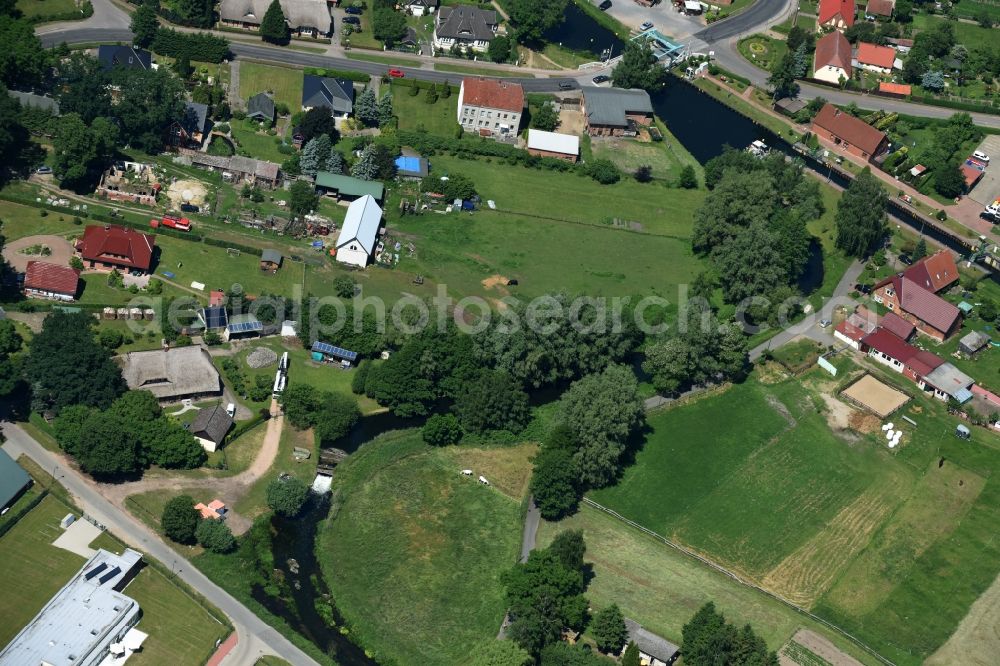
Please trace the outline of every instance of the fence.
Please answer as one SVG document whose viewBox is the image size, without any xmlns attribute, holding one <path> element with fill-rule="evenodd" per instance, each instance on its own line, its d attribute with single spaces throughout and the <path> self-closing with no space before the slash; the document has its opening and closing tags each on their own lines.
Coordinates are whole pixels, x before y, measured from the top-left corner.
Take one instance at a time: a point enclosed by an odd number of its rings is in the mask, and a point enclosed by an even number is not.
<svg viewBox="0 0 1000 666">
<path fill-rule="evenodd" d="M 660 542 L 734 580 L 744 586 L 756 590 L 845 637 L 858 647 L 888 666 L 894 666 L 894 662 L 885 658 L 858 638 L 843 629 L 772 592 L 758 585 L 681 545 L 655 532 L 584 496 L 582 502 L 607 514 L 644 533 Z"/>
</svg>

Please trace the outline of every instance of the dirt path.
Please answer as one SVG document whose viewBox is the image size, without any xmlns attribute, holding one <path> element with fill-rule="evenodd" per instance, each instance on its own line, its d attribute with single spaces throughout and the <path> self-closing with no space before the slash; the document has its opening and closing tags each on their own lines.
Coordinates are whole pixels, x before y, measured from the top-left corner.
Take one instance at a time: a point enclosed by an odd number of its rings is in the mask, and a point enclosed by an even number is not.
<svg viewBox="0 0 1000 666">
<path fill-rule="evenodd" d="M 863 666 L 860 662 L 842 651 L 824 637 L 810 630 L 801 629 L 792 637 L 793 641 L 834 666 Z M 801 663 L 793 659 L 782 650 L 780 657 L 782 665 Z"/>
</svg>

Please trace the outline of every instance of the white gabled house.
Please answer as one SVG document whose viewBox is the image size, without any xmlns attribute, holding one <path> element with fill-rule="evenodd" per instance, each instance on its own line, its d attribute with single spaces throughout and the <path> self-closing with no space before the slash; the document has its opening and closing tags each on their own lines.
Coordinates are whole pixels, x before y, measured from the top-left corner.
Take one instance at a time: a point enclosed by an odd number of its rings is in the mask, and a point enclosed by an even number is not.
<svg viewBox="0 0 1000 666">
<path fill-rule="evenodd" d="M 372 195 L 365 195 L 350 203 L 336 246 L 336 258 L 339 262 L 364 268 L 374 253 L 382 216 L 382 210 Z"/>
</svg>

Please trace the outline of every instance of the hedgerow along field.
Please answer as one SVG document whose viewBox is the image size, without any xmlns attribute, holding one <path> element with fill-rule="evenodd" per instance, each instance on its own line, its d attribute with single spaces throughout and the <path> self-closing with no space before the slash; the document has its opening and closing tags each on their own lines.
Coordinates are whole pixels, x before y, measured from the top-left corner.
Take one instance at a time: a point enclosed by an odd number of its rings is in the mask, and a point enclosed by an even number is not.
<svg viewBox="0 0 1000 666">
<path fill-rule="evenodd" d="M 493 475 L 485 465 L 491 460 L 503 485 L 486 487 L 459 473 L 458 458 L 448 450 L 427 447 L 416 430 L 391 433 L 367 443 L 338 468 L 334 483 L 334 504 L 329 522 L 319 531 L 317 551 L 322 569 L 339 608 L 361 643 L 379 659 L 393 663 L 460 664 L 476 643 L 495 638 L 506 609 L 500 575 L 517 561 L 521 534 L 521 498 L 506 495 L 499 489 L 524 487 L 523 482 L 511 480 L 511 469 L 530 470 L 525 459 L 515 464 L 501 456 L 476 456 L 475 474 Z"/>
<path fill-rule="evenodd" d="M 855 634 L 893 662 L 918 664 L 943 644 L 1000 569 L 1000 550 L 992 537 L 1000 526 L 996 472 L 1000 470 L 1000 437 L 977 429 L 971 443 L 953 437 L 954 421 L 939 402 L 917 396 L 903 412 L 919 424 L 907 432 L 902 449 L 894 456 L 873 436 L 839 436 L 830 429 L 819 392 L 831 392 L 836 385 L 813 370 L 801 380 L 766 385 L 752 379 L 725 392 L 649 416 L 652 432 L 617 486 L 591 493 L 592 499 L 659 533 L 685 544 Z M 886 379 L 906 391 L 898 377 Z"/>
</svg>

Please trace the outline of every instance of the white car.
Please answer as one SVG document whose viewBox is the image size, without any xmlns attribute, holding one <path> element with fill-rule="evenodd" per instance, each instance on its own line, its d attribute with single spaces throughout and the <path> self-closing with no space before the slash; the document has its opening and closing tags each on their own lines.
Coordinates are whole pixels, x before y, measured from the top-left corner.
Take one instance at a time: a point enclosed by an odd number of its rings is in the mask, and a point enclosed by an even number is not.
<svg viewBox="0 0 1000 666">
<path fill-rule="evenodd" d="M 641 24 L 640 28 L 642 31 L 646 31 L 652 29 L 654 25 L 651 21 L 647 21 L 642 24 Z"/>
<path fill-rule="evenodd" d="M 981 151 L 975 151 L 972 156 L 974 158 L 983 162 L 988 163 L 990 162 L 990 156 Z"/>
</svg>

